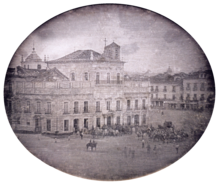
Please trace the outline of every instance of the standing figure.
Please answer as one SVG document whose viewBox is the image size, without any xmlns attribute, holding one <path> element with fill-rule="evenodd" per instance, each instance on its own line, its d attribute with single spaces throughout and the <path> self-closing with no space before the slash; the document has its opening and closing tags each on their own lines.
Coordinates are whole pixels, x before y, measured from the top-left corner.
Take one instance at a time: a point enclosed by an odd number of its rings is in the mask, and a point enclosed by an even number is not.
<svg viewBox="0 0 220 183">
<path fill-rule="evenodd" d="M 151 153 L 150 152 L 151 148 L 149 143 L 147 146 L 147 152 Z"/>
<path fill-rule="evenodd" d="M 132 159 L 134 159 L 135 155 L 135 149 L 133 149 L 132 152 Z"/>
<path fill-rule="evenodd" d="M 124 147 L 124 155 L 127 159 L 127 147 Z"/>
<path fill-rule="evenodd" d="M 144 148 L 145 144 L 145 142 L 143 138 L 142 140 L 142 148 Z"/>
<path fill-rule="evenodd" d="M 177 143 L 175 147 L 176 148 L 176 152 L 178 155 L 179 146 Z"/>
<path fill-rule="evenodd" d="M 81 129 L 80 134 L 81 139 L 83 139 L 83 129 L 82 131 Z"/>
</svg>

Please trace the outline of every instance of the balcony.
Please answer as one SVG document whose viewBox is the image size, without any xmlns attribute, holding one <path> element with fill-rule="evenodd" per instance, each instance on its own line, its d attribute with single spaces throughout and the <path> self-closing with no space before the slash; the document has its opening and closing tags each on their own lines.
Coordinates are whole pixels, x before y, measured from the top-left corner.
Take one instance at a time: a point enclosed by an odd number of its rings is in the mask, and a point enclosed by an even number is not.
<svg viewBox="0 0 220 183">
<path fill-rule="evenodd" d="M 127 110 L 132 110 L 132 108 L 131 107 L 127 107 Z"/>
<path fill-rule="evenodd" d="M 163 89 L 163 92 L 167 92 L 167 89 Z"/>
<path fill-rule="evenodd" d="M 193 91 L 197 91 L 198 89 L 199 88 L 195 87 L 194 86 Z"/>
<path fill-rule="evenodd" d="M 201 86 L 200 91 L 205 91 L 205 89 L 206 88 L 202 87 Z"/>
<path fill-rule="evenodd" d="M 186 87 L 186 90 L 189 91 L 192 89 L 190 87 Z"/>
<path fill-rule="evenodd" d="M 155 92 L 159 92 L 159 89 L 155 89 Z"/>
<path fill-rule="evenodd" d="M 98 85 L 118 85 L 123 84 L 123 82 L 121 79 L 120 81 L 114 80 L 106 81 L 108 80 L 99 80 L 97 81 L 96 79 L 95 83 L 96 87 Z"/>
<path fill-rule="evenodd" d="M 172 90 L 172 92 L 176 92 L 176 90 Z"/>
</svg>

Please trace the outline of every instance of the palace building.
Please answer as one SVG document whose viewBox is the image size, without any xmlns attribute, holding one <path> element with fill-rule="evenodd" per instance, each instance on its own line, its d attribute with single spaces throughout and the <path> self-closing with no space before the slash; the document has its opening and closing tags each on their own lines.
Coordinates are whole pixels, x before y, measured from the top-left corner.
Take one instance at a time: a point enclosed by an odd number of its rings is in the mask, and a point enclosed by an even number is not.
<svg viewBox="0 0 220 183">
<path fill-rule="evenodd" d="M 113 42 L 112 44 L 105 46 L 102 54 L 91 50 L 79 50 L 58 59 L 49 61 L 45 59 L 42 61 L 34 49 L 30 55 L 24 61 L 22 56 L 21 65 L 14 69 L 8 70 L 5 82 L 5 102 L 6 110 L 10 123 L 14 130 L 23 131 L 29 131 L 38 133 L 49 132 L 70 133 L 77 129 L 101 127 L 104 125 L 122 124 L 120 125 L 142 125 L 151 123 L 148 118 L 150 110 L 159 109 L 177 109 L 186 110 L 197 109 L 201 107 L 207 108 L 209 107 L 213 108 L 214 102 L 214 86 L 212 72 L 206 71 L 196 72 L 188 74 L 182 73 L 172 75 L 172 71 L 170 67 L 167 72 L 154 76 L 134 77 L 126 76 L 124 72 L 124 63 L 120 58 L 120 46 Z"/>
<path fill-rule="evenodd" d="M 77 128 L 84 128 L 101 127 L 104 125 L 122 124 L 133 125 L 139 125 L 146 124 L 147 120 L 149 101 L 148 93 L 149 83 L 148 79 L 137 80 L 128 79 L 124 79 L 124 62 L 120 60 L 120 46 L 113 42 L 112 44 L 105 46 L 103 55 L 91 50 L 79 50 L 74 52 L 59 59 L 43 62 L 47 66 L 38 68 L 27 67 L 27 64 L 35 61 L 30 61 L 30 57 L 34 59 L 39 58 L 34 50 L 26 60 L 22 62 L 21 66 L 17 67 L 17 74 L 12 77 L 6 77 L 6 82 L 5 91 L 10 90 L 12 94 L 7 97 L 6 106 L 9 120 L 15 130 L 28 130 L 36 132 L 43 132 L 47 131 L 52 132 L 58 131 L 64 133 L 73 131 Z M 35 62 L 40 63 L 39 59 Z"/>
</svg>

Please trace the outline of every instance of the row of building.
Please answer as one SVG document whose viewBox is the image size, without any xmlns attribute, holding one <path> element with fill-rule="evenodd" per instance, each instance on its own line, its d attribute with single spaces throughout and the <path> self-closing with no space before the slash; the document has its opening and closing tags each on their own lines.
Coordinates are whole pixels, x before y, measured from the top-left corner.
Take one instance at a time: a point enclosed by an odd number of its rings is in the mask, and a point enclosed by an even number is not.
<svg viewBox="0 0 220 183">
<path fill-rule="evenodd" d="M 113 42 L 113 43 L 105 47 L 102 55 L 92 50 L 79 50 L 63 57 L 58 59 L 49 61 L 45 58 L 43 62 L 34 49 L 30 55 L 24 60 L 22 56 L 21 65 L 16 68 L 9 68 L 7 74 L 5 81 L 5 101 L 6 111 L 10 122 L 14 130 L 20 131 L 69 133 L 82 128 L 102 127 L 104 125 L 144 125 L 150 122 L 148 117 L 150 110 L 159 109 L 172 109 L 189 110 L 201 108 L 208 109 L 212 109 L 214 104 L 214 82 L 211 70 L 195 72 L 188 74 L 183 73 L 173 74 L 170 68 L 165 73 L 150 77 L 148 76 L 129 76 L 124 73 L 124 62 L 120 60 L 120 46 Z"/>
</svg>

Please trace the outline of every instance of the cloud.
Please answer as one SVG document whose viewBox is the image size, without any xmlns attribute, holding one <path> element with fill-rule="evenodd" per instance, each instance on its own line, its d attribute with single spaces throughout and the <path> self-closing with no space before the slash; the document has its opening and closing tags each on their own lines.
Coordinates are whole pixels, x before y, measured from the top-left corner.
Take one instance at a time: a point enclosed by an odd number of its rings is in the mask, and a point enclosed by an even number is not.
<svg viewBox="0 0 220 183">
<path fill-rule="evenodd" d="M 35 34 L 39 39 L 44 40 L 48 39 L 52 39 L 56 38 L 55 34 L 54 34 L 53 30 L 46 28 L 42 27 L 33 32 L 33 34 Z"/>
<path fill-rule="evenodd" d="M 165 33 L 164 38 L 165 41 L 169 43 L 175 42 L 182 38 L 183 36 L 183 32 L 178 29 L 172 29 L 170 30 L 169 30 Z"/>
<path fill-rule="evenodd" d="M 136 42 L 131 44 L 122 45 L 121 50 L 122 54 L 127 54 L 125 55 L 133 54 L 139 50 L 140 49 L 137 43 Z"/>
</svg>

